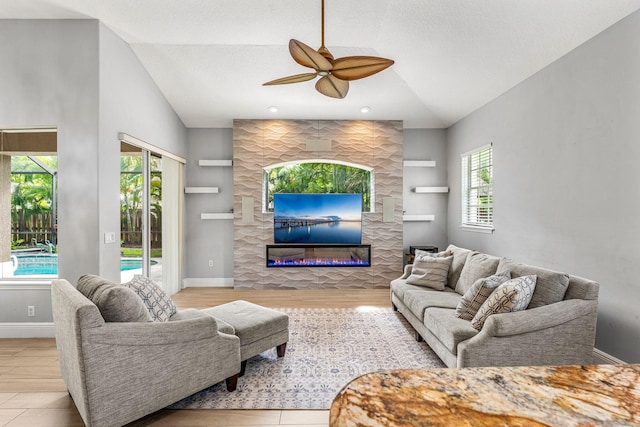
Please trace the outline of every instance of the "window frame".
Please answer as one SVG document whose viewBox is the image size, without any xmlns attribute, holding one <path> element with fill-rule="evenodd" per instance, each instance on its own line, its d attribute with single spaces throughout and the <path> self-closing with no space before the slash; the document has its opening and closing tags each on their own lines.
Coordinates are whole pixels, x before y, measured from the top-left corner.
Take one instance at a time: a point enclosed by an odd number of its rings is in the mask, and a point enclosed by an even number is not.
<svg viewBox="0 0 640 427">
<path fill-rule="evenodd" d="M 491 233 L 495 230 L 494 223 L 493 167 L 493 144 L 491 143 L 461 154 L 461 229 L 471 231 L 485 233 Z M 490 182 L 479 183 L 483 180 L 477 176 L 483 171 L 488 169 Z M 488 160 L 486 158 L 485 151 L 489 151 Z M 480 212 L 483 208 L 486 212 Z M 476 203 L 470 202 L 475 199 Z M 486 198 L 484 202 L 480 200 Z"/>
</svg>

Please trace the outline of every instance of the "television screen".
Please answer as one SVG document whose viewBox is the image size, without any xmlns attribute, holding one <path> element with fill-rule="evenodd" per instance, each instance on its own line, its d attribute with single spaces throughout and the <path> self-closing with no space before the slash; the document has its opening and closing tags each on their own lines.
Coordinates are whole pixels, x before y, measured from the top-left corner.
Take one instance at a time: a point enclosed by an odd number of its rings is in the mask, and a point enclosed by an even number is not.
<svg viewBox="0 0 640 427">
<path fill-rule="evenodd" d="M 361 244 L 362 207 L 362 194 L 274 194 L 274 243 L 308 243 L 331 244 Z"/>
</svg>

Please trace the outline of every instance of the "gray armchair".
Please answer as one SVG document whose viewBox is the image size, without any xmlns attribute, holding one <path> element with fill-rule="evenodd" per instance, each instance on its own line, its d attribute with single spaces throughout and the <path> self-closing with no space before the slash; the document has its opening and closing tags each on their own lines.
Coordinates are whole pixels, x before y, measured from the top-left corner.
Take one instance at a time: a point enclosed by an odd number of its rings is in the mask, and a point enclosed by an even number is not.
<svg viewBox="0 0 640 427">
<path fill-rule="evenodd" d="M 216 319 L 194 310 L 167 322 L 106 322 L 97 306 L 65 280 L 54 280 L 52 284 L 52 303 L 57 349 L 63 378 L 86 426 L 118 426 L 133 421 L 223 380 L 227 380 L 227 389 L 234 390 L 240 368 L 240 338 L 219 331 Z"/>
</svg>

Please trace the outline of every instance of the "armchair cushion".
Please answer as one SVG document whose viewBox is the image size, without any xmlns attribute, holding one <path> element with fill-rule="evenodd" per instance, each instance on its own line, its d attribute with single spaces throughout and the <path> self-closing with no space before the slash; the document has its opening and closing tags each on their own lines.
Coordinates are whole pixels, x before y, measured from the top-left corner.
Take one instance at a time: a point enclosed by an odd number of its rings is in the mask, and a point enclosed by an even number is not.
<svg viewBox="0 0 640 427">
<path fill-rule="evenodd" d="M 78 281 L 77 289 L 97 306 L 105 322 L 146 322 L 151 320 L 148 311 L 140 298 L 132 290 L 114 283 L 95 275 L 82 275 Z"/>
<path fill-rule="evenodd" d="M 131 289 L 141 298 L 149 313 L 153 321 L 159 321 L 164 322 L 169 320 L 177 311 L 177 307 L 169 295 L 168 295 L 150 279 L 141 275 L 135 275 L 131 281 L 123 285 Z"/>
</svg>

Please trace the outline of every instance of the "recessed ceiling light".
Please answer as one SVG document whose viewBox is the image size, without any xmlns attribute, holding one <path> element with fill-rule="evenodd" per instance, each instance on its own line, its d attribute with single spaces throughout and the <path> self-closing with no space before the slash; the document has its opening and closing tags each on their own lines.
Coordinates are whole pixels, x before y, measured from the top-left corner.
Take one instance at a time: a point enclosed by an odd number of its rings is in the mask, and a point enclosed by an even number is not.
<svg viewBox="0 0 640 427">
<path fill-rule="evenodd" d="M 360 110 L 362 113 L 366 113 L 370 112 L 371 108 L 367 106 L 362 106 Z"/>
<path fill-rule="evenodd" d="M 279 110 L 277 106 L 269 106 L 268 109 L 268 111 L 274 113 L 278 112 L 278 110 Z"/>
</svg>

